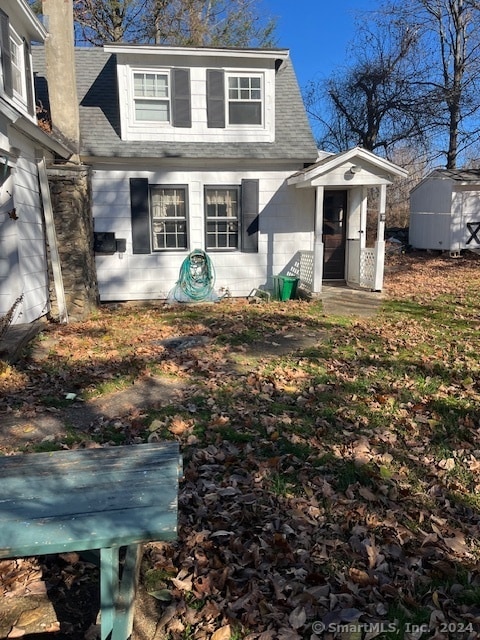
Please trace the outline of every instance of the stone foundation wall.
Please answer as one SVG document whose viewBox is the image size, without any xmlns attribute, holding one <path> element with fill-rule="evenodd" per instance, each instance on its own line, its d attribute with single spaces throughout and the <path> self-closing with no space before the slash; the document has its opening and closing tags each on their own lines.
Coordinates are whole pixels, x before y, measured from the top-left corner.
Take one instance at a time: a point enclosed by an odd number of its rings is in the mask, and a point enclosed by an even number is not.
<svg viewBox="0 0 480 640">
<path fill-rule="evenodd" d="M 50 166 L 47 171 L 55 223 L 55 227 L 69 321 L 80 321 L 87 318 L 99 303 L 99 298 L 93 248 L 93 224 L 91 212 L 90 167 L 73 166 Z M 58 306 L 51 272 L 50 277 L 51 314 L 53 318 L 58 318 Z"/>
</svg>

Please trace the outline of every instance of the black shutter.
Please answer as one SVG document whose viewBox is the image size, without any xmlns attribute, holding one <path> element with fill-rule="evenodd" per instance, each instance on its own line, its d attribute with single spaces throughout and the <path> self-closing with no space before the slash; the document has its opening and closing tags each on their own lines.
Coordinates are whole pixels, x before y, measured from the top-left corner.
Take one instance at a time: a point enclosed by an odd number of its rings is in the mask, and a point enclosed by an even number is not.
<svg viewBox="0 0 480 640">
<path fill-rule="evenodd" d="M 245 252 L 258 252 L 259 218 L 259 179 L 244 179 L 241 185 L 242 191 L 241 198 L 242 220 L 242 250 Z"/>
<path fill-rule="evenodd" d="M 9 19 L 7 15 L 0 9 L 0 45 L 3 76 L 4 91 L 8 96 L 13 97 L 13 92 L 12 72 L 11 61 L 10 40 Z"/>
<path fill-rule="evenodd" d="M 172 69 L 172 106 L 173 126 L 178 127 L 190 128 L 192 126 L 191 111 L 190 73 L 188 69 Z"/>
<path fill-rule="evenodd" d="M 131 217 L 132 229 L 132 242 L 134 254 L 147 254 L 151 252 L 150 237 L 149 197 L 148 179 L 140 178 L 130 178 Z"/>
<path fill-rule="evenodd" d="M 207 69 L 207 123 L 209 128 L 225 128 L 225 99 L 224 76 L 224 72 L 220 70 Z"/>
<path fill-rule="evenodd" d="M 24 54 L 26 89 L 27 106 L 29 113 L 33 115 L 35 111 L 34 106 L 34 99 L 32 85 L 33 80 L 32 75 L 30 48 L 29 44 L 25 39 L 23 44 L 24 48 Z"/>
</svg>

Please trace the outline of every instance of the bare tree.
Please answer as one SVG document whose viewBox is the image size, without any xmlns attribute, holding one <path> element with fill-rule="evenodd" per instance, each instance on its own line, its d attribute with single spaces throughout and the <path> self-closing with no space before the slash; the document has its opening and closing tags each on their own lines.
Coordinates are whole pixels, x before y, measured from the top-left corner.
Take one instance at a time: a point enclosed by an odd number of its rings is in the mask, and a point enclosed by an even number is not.
<svg viewBox="0 0 480 640">
<path fill-rule="evenodd" d="M 154 16 L 154 20 L 149 22 L 148 39 L 158 43 L 191 46 L 250 46 L 269 47 L 275 44 L 274 32 L 276 24 L 274 19 L 265 17 L 260 13 L 258 0 L 151 0 L 149 15 Z"/>
<path fill-rule="evenodd" d="M 73 4 L 76 38 L 77 42 L 82 42 L 95 45 L 100 45 L 107 42 L 117 42 L 126 41 L 135 42 L 140 41 L 143 37 L 144 14 L 148 6 L 148 0 L 74 0 Z"/>
<path fill-rule="evenodd" d="M 422 52 L 423 70 L 422 76 L 428 88 L 424 93 L 429 98 L 422 106 L 430 115 L 430 130 L 433 135 L 440 154 L 445 157 L 446 168 L 455 168 L 470 145 L 475 144 L 479 138 L 478 117 L 480 113 L 479 87 L 480 73 L 480 38 L 478 26 L 480 18 L 480 2 L 476 0 L 409 0 L 399 3 L 389 1 L 384 7 L 384 15 L 407 25 L 417 33 Z"/>
<path fill-rule="evenodd" d="M 375 23 L 375 16 L 370 15 L 359 27 L 350 59 L 351 64 L 322 83 L 309 85 L 305 94 L 306 105 L 313 121 L 318 123 L 320 131 L 319 144 L 327 150 L 338 151 L 356 145 L 371 151 L 381 150 L 387 157 L 399 143 L 403 144 L 407 141 L 415 141 L 417 145 L 423 140 L 424 113 L 412 108 L 420 99 L 414 83 L 418 80 L 418 71 L 412 63 L 412 53 L 417 46 L 417 35 L 409 26 L 379 21 Z"/>
<path fill-rule="evenodd" d="M 276 19 L 260 13 L 260 0 L 73 0 L 76 43 L 82 44 L 100 45 L 113 42 L 154 43 L 182 46 L 205 46 L 270 47 L 275 46 Z M 41 0 L 28 0 L 34 12 L 41 13 Z"/>
</svg>

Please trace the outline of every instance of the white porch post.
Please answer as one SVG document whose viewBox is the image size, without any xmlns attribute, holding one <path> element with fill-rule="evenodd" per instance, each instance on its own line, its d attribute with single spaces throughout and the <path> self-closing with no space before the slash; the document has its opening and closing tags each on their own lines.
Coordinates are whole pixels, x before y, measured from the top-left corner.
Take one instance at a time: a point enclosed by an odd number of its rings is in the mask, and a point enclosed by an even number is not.
<svg viewBox="0 0 480 640">
<path fill-rule="evenodd" d="M 315 214 L 314 229 L 313 266 L 313 271 L 312 294 L 321 293 L 322 289 L 324 250 L 324 245 L 322 241 L 323 229 L 323 216 L 324 186 L 317 186 L 316 189 Z"/>
<path fill-rule="evenodd" d="M 367 222 L 368 200 L 368 191 L 366 187 L 362 187 L 361 190 L 360 218 L 360 229 L 359 233 L 360 237 L 360 249 L 365 249 L 367 240 Z"/>
<path fill-rule="evenodd" d="M 386 186 L 384 183 L 380 188 L 379 206 L 377 224 L 377 239 L 375 243 L 375 262 L 374 285 L 373 289 L 376 291 L 382 291 L 383 286 L 385 255 L 385 222 L 386 200 Z"/>
</svg>

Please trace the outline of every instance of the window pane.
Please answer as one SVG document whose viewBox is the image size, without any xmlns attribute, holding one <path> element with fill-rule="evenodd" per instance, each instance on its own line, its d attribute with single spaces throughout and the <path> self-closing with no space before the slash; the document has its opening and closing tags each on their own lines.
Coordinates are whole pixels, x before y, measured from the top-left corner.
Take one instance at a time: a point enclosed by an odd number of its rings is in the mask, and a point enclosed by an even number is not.
<svg viewBox="0 0 480 640">
<path fill-rule="evenodd" d="M 262 124 L 262 107 L 261 102 L 229 102 L 229 124 Z"/>
<path fill-rule="evenodd" d="M 166 122 L 170 122 L 170 114 L 169 103 L 152 100 L 141 100 L 137 99 L 135 102 L 135 117 L 137 121 L 145 121 Z"/>
<path fill-rule="evenodd" d="M 168 76 L 165 74 L 143 73 L 134 73 L 134 90 L 135 96 L 143 97 L 162 98 L 168 97 Z"/>
<path fill-rule="evenodd" d="M 11 37 L 10 42 L 11 57 L 12 87 L 14 92 L 23 97 L 24 96 L 23 79 L 23 48 Z"/>
<path fill-rule="evenodd" d="M 142 89 L 142 93 L 140 95 L 147 97 L 156 97 L 155 86 L 155 76 L 151 74 L 146 74 L 144 77 L 144 81 Z"/>
</svg>

